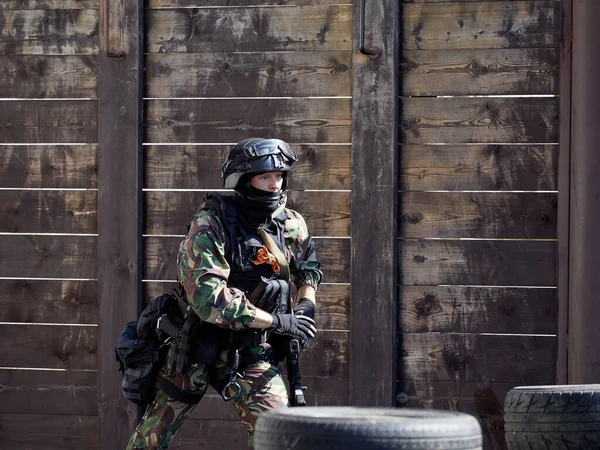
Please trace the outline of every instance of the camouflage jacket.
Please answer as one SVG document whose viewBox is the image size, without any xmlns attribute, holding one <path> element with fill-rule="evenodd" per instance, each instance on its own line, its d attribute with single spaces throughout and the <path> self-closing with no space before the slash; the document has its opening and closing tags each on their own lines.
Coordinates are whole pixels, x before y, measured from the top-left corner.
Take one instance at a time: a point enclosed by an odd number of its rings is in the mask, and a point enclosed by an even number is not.
<svg viewBox="0 0 600 450">
<path fill-rule="evenodd" d="M 231 270 L 231 262 L 227 260 L 225 251 L 226 231 L 220 218 L 214 212 L 200 208 L 196 213 L 191 223 L 189 231 L 180 246 L 177 260 L 179 280 L 185 289 L 189 303 L 202 320 L 226 328 L 237 330 L 248 328 L 253 322 L 256 315 L 256 307 L 249 301 L 241 290 L 228 286 L 228 280 Z M 287 218 L 284 225 L 285 248 L 284 254 L 289 265 L 291 281 L 299 288 L 305 285 L 318 286 L 322 279 L 322 273 L 319 269 L 320 265 L 317 259 L 315 247 L 304 219 L 298 212 L 286 208 Z"/>
</svg>

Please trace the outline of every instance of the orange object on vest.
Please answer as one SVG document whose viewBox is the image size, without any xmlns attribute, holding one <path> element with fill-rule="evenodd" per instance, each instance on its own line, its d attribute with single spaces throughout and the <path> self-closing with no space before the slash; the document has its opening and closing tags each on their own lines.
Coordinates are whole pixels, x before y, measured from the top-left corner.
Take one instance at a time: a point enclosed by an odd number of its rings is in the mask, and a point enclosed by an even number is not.
<svg viewBox="0 0 600 450">
<path fill-rule="evenodd" d="M 257 256 L 256 260 L 252 261 L 255 265 L 264 264 L 270 264 L 274 272 L 279 273 L 280 271 L 280 266 L 275 256 L 271 253 L 269 251 L 266 246 L 263 245 L 257 252 Z"/>
</svg>

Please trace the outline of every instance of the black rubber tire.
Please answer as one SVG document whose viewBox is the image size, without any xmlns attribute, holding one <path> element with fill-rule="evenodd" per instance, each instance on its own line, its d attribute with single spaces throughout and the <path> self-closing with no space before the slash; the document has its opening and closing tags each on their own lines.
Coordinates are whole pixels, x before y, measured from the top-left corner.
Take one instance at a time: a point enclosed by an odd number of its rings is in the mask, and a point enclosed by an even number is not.
<svg viewBox="0 0 600 450">
<path fill-rule="evenodd" d="M 600 449 L 600 384 L 580 385 L 523 386 L 514 388 L 505 396 L 504 409 L 505 435 L 508 450 L 589 450 Z"/>
<path fill-rule="evenodd" d="M 466 413 L 447 411 L 401 408 L 315 407 L 295 407 L 278 409 L 260 414 L 257 419 L 254 437 L 255 450 L 390 450 L 395 449 L 418 450 L 480 450 L 482 446 L 481 428 L 476 418 Z"/>
</svg>

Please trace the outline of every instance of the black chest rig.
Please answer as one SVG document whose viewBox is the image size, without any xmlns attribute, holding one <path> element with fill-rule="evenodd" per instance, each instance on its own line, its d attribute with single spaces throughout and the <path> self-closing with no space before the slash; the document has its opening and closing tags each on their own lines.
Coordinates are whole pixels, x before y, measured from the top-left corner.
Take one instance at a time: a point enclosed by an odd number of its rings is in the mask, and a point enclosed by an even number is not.
<svg viewBox="0 0 600 450">
<path fill-rule="evenodd" d="M 219 216 L 225 228 L 226 239 L 225 246 L 225 257 L 231 268 L 231 272 L 228 281 L 228 286 L 240 289 L 249 297 L 251 292 L 257 287 L 262 277 L 269 279 L 276 278 L 280 275 L 275 273 L 269 264 L 256 264 L 252 263 L 257 259 L 257 252 L 265 245 L 257 231 L 247 228 L 241 221 L 238 210 L 232 197 L 215 194 L 208 194 L 205 198 L 202 208 L 211 210 Z M 285 210 L 272 220 L 269 228 L 265 230 L 273 239 L 280 250 L 284 252 L 284 226 L 287 215 Z"/>
</svg>

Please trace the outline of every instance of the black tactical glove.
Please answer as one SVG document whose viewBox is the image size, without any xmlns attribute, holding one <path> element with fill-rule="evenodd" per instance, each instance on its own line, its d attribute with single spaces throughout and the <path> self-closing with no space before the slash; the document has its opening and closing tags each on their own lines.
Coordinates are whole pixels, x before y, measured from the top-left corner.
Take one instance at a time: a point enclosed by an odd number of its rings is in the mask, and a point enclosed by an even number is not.
<svg viewBox="0 0 600 450">
<path fill-rule="evenodd" d="M 301 315 L 309 317 L 314 320 L 315 310 L 315 304 L 309 299 L 303 296 L 297 303 L 293 309 L 294 315 Z"/>
<path fill-rule="evenodd" d="M 275 330 L 283 334 L 290 335 L 299 339 L 301 343 L 308 343 L 309 340 L 314 337 L 317 331 L 316 329 L 314 320 L 306 316 L 296 316 L 292 314 L 285 314 L 278 313 L 274 314 L 271 314 L 272 320 L 272 324 L 270 328 Z"/>
</svg>

